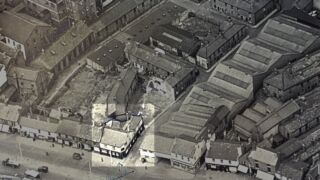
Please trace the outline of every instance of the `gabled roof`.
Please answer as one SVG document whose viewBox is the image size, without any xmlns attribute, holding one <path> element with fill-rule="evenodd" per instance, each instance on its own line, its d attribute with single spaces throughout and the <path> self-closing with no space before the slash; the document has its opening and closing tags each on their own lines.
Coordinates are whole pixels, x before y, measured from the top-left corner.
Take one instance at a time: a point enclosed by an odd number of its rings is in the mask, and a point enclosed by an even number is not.
<svg viewBox="0 0 320 180">
<path fill-rule="evenodd" d="M 277 16 L 277 17 L 270 19 L 259 34 L 258 38 L 264 41 L 279 47 L 285 48 L 289 52 L 298 53 L 302 53 L 314 43 L 319 37 L 319 31 L 316 29 L 298 22 L 294 20 L 289 19 L 284 16 Z"/>
<path fill-rule="evenodd" d="M 286 120 L 291 116 L 292 116 L 300 110 L 300 106 L 293 100 L 291 100 L 287 102 L 282 106 L 261 120 L 257 125 L 258 128 L 260 133 L 264 134 L 265 133 L 273 127 L 277 125 L 281 122 Z"/>
<path fill-rule="evenodd" d="M 42 54 L 36 59 L 32 63 L 32 64 L 45 67 L 46 69 L 51 71 L 56 65 L 60 63 L 62 59 L 66 57 L 68 55 L 74 50 L 76 46 L 77 46 L 84 41 L 83 40 L 90 36 L 92 32 L 85 23 L 81 22 L 78 22 L 72 27 L 56 41 Z"/>
</svg>

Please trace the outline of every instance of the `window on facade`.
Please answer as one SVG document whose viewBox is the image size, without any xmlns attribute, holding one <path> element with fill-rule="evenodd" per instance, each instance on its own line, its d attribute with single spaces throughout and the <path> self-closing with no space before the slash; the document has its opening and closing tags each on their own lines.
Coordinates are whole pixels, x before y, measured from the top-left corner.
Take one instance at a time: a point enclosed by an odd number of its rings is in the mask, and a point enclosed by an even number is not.
<svg viewBox="0 0 320 180">
<path fill-rule="evenodd" d="M 269 167 L 267 167 L 267 171 L 270 172 L 271 172 L 271 168 Z"/>
<path fill-rule="evenodd" d="M 222 164 L 223 162 L 222 158 L 221 160 L 220 160 Z"/>
<path fill-rule="evenodd" d="M 20 85 L 23 86 L 25 84 L 22 82 L 20 82 Z"/>
<path fill-rule="evenodd" d="M 257 162 L 255 165 L 256 168 L 259 168 L 259 164 Z"/>
<path fill-rule="evenodd" d="M 230 159 L 229 162 L 230 165 L 232 163 Z"/>
</svg>

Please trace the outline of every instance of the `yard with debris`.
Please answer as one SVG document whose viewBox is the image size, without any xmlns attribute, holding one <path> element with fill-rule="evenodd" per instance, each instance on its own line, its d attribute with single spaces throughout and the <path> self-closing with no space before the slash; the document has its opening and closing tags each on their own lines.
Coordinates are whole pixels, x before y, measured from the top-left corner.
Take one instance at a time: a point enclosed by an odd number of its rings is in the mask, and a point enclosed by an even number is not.
<svg viewBox="0 0 320 180">
<path fill-rule="evenodd" d="M 85 67 L 84 67 L 75 75 L 71 81 L 67 83 L 65 90 L 64 90 L 53 104 L 52 107 L 55 108 L 67 108 L 75 111 L 79 109 L 90 109 L 94 101 L 102 94 L 107 95 L 111 91 L 112 87 L 116 80 L 117 76 L 103 74 Z"/>
</svg>

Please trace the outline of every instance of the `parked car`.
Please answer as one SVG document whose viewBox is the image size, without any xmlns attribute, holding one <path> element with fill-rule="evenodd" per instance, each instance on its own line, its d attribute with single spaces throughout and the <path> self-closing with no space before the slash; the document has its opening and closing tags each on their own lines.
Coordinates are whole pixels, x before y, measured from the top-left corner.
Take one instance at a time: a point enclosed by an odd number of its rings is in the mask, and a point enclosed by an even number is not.
<svg viewBox="0 0 320 180">
<path fill-rule="evenodd" d="M 82 158 L 80 154 L 78 153 L 73 153 L 73 159 L 77 160 L 81 160 Z"/>
<path fill-rule="evenodd" d="M 26 170 L 25 172 L 25 176 L 28 178 L 33 178 L 40 179 L 40 173 L 38 171 L 32 170 Z"/>
<path fill-rule="evenodd" d="M 7 159 L 2 161 L 2 165 L 5 166 L 15 168 L 19 168 L 20 166 L 21 165 L 17 162 L 13 161 L 8 158 Z"/>
<path fill-rule="evenodd" d="M 42 166 L 38 168 L 38 172 L 47 173 L 48 173 L 48 167 L 46 166 Z"/>
</svg>

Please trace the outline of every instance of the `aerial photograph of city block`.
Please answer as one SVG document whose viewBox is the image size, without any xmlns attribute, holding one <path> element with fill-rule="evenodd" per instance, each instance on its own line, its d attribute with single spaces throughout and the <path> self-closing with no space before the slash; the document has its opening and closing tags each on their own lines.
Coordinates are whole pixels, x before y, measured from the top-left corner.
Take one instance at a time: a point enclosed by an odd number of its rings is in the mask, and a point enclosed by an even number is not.
<svg viewBox="0 0 320 180">
<path fill-rule="evenodd" d="M 0 180 L 222 180 L 320 180 L 320 0 L 0 0 Z"/>
</svg>

